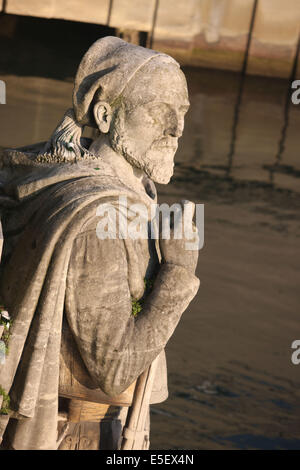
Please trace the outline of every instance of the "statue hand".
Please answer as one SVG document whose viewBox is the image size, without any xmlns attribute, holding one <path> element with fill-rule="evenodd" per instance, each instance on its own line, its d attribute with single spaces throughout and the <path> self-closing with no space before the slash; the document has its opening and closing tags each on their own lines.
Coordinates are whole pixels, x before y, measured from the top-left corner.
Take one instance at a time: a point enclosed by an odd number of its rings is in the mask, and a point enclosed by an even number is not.
<svg viewBox="0 0 300 470">
<path fill-rule="evenodd" d="M 170 239 L 165 239 L 161 237 L 165 234 L 160 232 L 160 239 L 159 241 L 162 258 L 162 262 L 182 266 L 194 274 L 196 269 L 198 258 L 198 249 L 195 249 L 199 239 L 197 228 L 192 220 L 195 208 L 195 204 L 190 201 L 181 201 L 180 203 L 182 207 L 182 216 L 171 219 L 170 228 Z M 184 225 L 184 220 L 189 221 L 188 227 L 185 223 Z M 190 233 L 192 229 L 194 233 Z M 173 238 L 175 234 L 176 239 Z"/>
</svg>

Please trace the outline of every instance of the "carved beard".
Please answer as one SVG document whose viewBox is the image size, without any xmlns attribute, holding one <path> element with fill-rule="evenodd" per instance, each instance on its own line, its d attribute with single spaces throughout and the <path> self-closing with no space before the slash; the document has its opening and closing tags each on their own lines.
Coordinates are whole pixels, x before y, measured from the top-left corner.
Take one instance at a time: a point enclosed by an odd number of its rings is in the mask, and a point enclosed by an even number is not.
<svg viewBox="0 0 300 470">
<path fill-rule="evenodd" d="M 114 121 L 110 135 L 110 142 L 112 147 L 115 152 L 122 155 L 131 165 L 140 169 L 153 181 L 160 184 L 168 184 L 174 172 L 174 156 L 176 149 L 166 147 L 167 138 L 163 138 L 154 142 L 144 155 L 138 155 L 130 139 L 126 138 L 126 133 L 124 127 L 124 119 L 121 112 L 119 112 Z"/>
</svg>

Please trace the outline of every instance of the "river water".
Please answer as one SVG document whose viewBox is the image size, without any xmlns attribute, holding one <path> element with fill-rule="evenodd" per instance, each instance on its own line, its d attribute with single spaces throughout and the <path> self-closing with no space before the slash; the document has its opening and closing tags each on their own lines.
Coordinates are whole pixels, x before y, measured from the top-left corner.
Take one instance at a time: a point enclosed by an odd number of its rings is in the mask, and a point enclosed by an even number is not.
<svg viewBox="0 0 300 470">
<path fill-rule="evenodd" d="M 201 69 L 185 69 L 190 93 L 191 106 L 176 158 L 176 170 L 172 182 L 167 186 L 159 186 L 160 201 L 172 202 L 186 198 L 205 204 L 205 244 L 199 255 L 197 274 L 201 281 L 199 293 L 185 313 L 167 348 L 169 375 L 169 400 L 153 407 L 151 443 L 153 449 L 300 449 L 300 367 L 291 363 L 291 343 L 300 337 L 299 314 L 299 238 L 300 234 L 299 151 L 300 107 L 290 106 L 284 151 L 280 158 L 280 171 L 273 173 L 269 170 L 275 162 L 282 129 L 285 122 L 284 109 L 288 81 L 247 76 L 240 109 L 230 176 L 227 178 L 229 148 L 232 143 L 232 127 L 240 75 L 234 73 Z M 41 21 L 33 32 L 23 25 L 1 39 L 0 78 L 5 81 L 7 89 L 7 105 L 0 105 L 0 146 L 16 147 L 47 139 L 65 111 L 71 105 L 72 79 L 84 47 L 76 35 L 70 39 L 58 29 L 54 47 L 42 27 L 45 23 Z M 69 55 L 65 51 L 74 38 Z M 57 44 L 61 41 L 62 54 Z"/>
</svg>

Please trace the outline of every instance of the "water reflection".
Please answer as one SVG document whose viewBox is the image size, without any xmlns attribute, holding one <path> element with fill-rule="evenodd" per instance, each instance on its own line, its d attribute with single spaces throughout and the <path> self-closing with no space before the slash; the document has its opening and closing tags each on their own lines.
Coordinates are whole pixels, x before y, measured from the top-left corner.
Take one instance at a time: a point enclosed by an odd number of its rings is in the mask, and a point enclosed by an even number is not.
<svg viewBox="0 0 300 470">
<path fill-rule="evenodd" d="M 0 146 L 20 146 L 47 139 L 65 111 L 71 104 L 72 82 L 82 55 L 95 40 L 102 36 L 114 34 L 114 30 L 96 25 L 64 21 L 12 16 L 0 17 L 0 78 L 7 83 L 7 104 L 0 106 Z M 228 155 L 232 141 L 232 127 L 237 96 L 241 77 L 237 73 L 214 70 L 185 68 L 190 92 L 191 107 L 186 119 L 186 126 L 177 155 L 177 163 L 207 172 L 224 177 L 228 168 Z M 233 159 L 231 176 L 238 181 L 246 180 L 271 183 L 271 168 L 275 164 L 284 121 L 285 98 L 289 80 L 247 76 L 245 82 L 238 122 L 235 152 Z M 274 174 L 274 184 L 283 188 L 299 190 L 299 177 L 300 165 L 298 157 L 298 131 L 300 123 L 300 106 L 290 105 L 289 118 L 281 171 Z"/>
<path fill-rule="evenodd" d="M 212 70 L 186 68 L 185 72 L 188 82 L 190 92 L 191 108 L 187 115 L 184 134 L 180 142 L 176 158 L 176 163 L 225 177 L 228 165 L 228 154 L 232 137 L 232 126 L 239 75 L 234 73 Z M 287 80 L 247 76 L 237 130 L 236 151 L 233 159 L 232 178 L 239 180 L 248 180 L 271 183 L 269 166 L 274 165 L 283 123 L 283 112 Z M 0 107 L 0 145 L 16 147 L 47 139 L 65 111 L 71 105 L 72 85 L 71 81 L 29 76 L 24 77 L 2 74 L 1 78 L 5 80 L 7 88 L 7 104 Z M 289 124 L 281 163 L 291 168 L 291 172 L 284 174 L 275 174 L 275 184 L 289 189 L 298 189 L 300 164 L 298 156 L 300 117 L 300 106 L 291 105 Z"/>
</svg>

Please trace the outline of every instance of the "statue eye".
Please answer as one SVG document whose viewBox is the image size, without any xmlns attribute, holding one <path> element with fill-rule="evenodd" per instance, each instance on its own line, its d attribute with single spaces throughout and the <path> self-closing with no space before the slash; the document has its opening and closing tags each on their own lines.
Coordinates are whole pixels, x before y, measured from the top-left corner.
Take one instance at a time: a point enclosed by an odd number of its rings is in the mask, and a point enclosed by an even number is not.
<svg viewBox="0 0 300 470">
<path fill-rule="evenodd" d="M 170 107 L 167 104 L 163 103 L 150 103 L 147 107 L 148 111 L 150 115 L 157 118 L 160 116 L 164 116 L 170 111 Z"/>
</svg>

